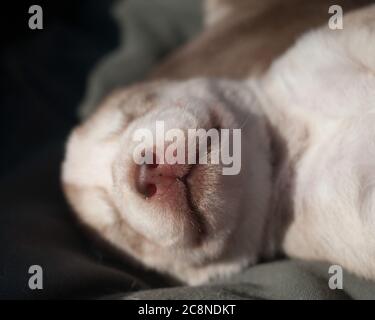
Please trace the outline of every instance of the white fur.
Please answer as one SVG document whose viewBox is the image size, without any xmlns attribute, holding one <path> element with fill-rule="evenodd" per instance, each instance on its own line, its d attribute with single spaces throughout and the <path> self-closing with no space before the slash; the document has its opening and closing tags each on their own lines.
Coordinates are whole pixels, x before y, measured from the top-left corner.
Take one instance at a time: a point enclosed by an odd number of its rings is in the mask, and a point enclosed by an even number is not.
<svg viewBox="0 0 375 320">
<path fill-rule="evenodd" d="M 332 31 L 326 28 L 311 32 L 300 39 L 297 44 L 275 63 L 266 76 L 253 84 L 271 121 L 284 133 L 287 140 L 291 126 L 296 130 L 309 130 L 309 143 L 296 167 L 296 191 L 293 198 L 294 210 L 294 218 L 288 230 L 282 247 L 287 254 L 301 258 L 328 261 L 339 264 L 351 271 L 369 278 L 375 278 L 375 239 L 374 234 L 375 210 L 375 58 L 375 5 L 345 17 L 345 29 L 341 31 Z M 293 144 L 289 149 L 298 148 L 298 144 Z"/>
<path fill-rule="evenodd" d="M 74 186 L 66 194 L 82 221 L 100 233 L 105 239 L 150 267 L 168 273 L 185 282 L 192 284 L 202 283 L 214 277 L 230 274 L 256 261 L 264 252 L 265 242 L 271 242 L 271 254 L 280 249 L 289 255 L 306 259 L 328 260 L 362 276 L 375 278 L 375 161 L 375 5 L 345 17 L 345 30 L 333 31 L 324 28 L 313 31 L 304 36 L 260 78 L 241 82 L 213 79 L 197 79 L 184 82 L 164 82 L 140 85 L 113 96 L 91 119 L 74 131 L 68 143 L 62 178 L 65 186 Z M 146 200 L 137 193 L 133 181 L 134 170 L 131 155 L 135 145 L 130 142 L 131 133 L 137 128 L 144 127 L 152 129 L 155 120 L 165 120 L 169 125 L 184 129 L 191 127 L 209 127 L 214 125 L 212 118 L 208 115 L 213 109 L 220 115 L 222 127 L 243 128 L 243 159 L 241 175 L 233 177 L 223 177 L 216 166 L 207 166 L 192 182 L 201 197 L 199 205 L 208 227 L 208 235 L 198 247 L 192 244 L 197 232 L 192 227 L 180 185 L 176 186 L 176 199 L 170 199 L 162 204 Z M 283 198 L 281 186 L 292 182 L 295 187 L 292 195 L 293 217 L 281 244 L 269 233 L 277 218 L 271 210 L 273 197 Z M 273 136 L 265 128 L 268 121 L 284 140 L 294 177 L 280 174 L 281 184 L 272 185 L 270 140 Z M 150 102 L 144 97 L 150 94 L 158 96 Z"/>
</svg>

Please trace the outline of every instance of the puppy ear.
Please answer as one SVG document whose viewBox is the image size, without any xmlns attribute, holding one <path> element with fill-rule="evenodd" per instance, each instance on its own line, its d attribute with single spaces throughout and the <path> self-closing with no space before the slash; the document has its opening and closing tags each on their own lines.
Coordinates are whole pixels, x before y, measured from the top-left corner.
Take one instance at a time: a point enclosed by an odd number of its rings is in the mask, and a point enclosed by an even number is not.
<svg viewBox="0 0 375 320">
<path fill-rule="evenodd" d="M 221 21 L 226 19 L 231 12 L 233 8 L 232 7 L 230 1 L 224 0 L 205 0 L 204 3 L 204 22 L 206 26 L 209 26 L 214 25 Z"/>
<path fill-rule="evenodd" d="M 262 12 L 278 4 L 281 1 L 275 0 L 264 0 L 260 1 L 246 0 L 204 0 L 204 21 L 206 26 L 212 26 L 223 22 L 224 23 L 229 20 L 233 20 L 245 18 L 251 16 L 257 16 Z"/>
<path fill-rule="evenodd" d="M 285 54 L 272 65 L 269 71 L 260 82 L 261 86 L 273 105 L 306 118 L 325 117 L 339 118 L 361 114 L 374 108 L 375 94 L 375 4 L 344 16 L 344 30 L 332 30 L 327 26 L 309 33 L 304 36 Z"/>
</svg>

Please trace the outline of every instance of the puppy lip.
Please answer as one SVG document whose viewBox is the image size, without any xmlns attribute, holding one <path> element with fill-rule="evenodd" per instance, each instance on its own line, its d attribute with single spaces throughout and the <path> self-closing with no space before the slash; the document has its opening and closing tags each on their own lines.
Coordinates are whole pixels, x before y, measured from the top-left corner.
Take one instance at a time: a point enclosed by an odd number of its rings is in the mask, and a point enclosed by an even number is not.
<svg viewBox="0 0 375 320">
<path fill-rule="evenodd" d="M 188 171 L 184 173 L 182 177 L 177 177 L 177 179 L 183 183 L 187 188 L 189 187 L 188 182 L 189 177 L 190 177 L 192 172 L 196 166 L 197 165 L 189 165 L 187 170 Z"/>
<path fill-rule="evenodd" d="M 190 222 L 192 226 L 193 241 L 190 246 L 197 247 L 202 243 L 205 238 L 207 234 L 207 223 L 205 220 L 205 216 L 203 212 L 201 212 L 197 205 L 193 195 L 192 190 L 194 188 L 194 184 L 191 179 L 193 174 L 197 174 L 196 168 L 199 166 L 195 164 L 190 164 L 187 168 L 186 172 L 180 177 L 175 177 L 175 180 L 182 184 L 183 190 L 179 196 L 183 198 L 187 205 L 188 211 L 183 213 L 190 216 Z M 160 195 L 154 200 L 158 201 L 162 206 L 163 199 L 163 195 Z M 144 199 L 147 201 L 153 201 L 154 199 L 151 197 Z"/>
<path fill-rule="evenodd" d="M 191 178 L 192 174 L 196 173 L 197 165 L 193 165 L 186 176 L 185 179 L 186 194 L 185 195 L 188 206 L 190 210 L 190 214 L 192 218 L 192 221 L 195 228 L 195 237 L 194 246 L 197 247 L 201 245 L 206 237 L 208 232 L 207 226 L 207 222 L 204 214 L 199 208 L 195 202 L 195 200 L 192 194 L 191 189 L 193 188 Z"/>
</svg>

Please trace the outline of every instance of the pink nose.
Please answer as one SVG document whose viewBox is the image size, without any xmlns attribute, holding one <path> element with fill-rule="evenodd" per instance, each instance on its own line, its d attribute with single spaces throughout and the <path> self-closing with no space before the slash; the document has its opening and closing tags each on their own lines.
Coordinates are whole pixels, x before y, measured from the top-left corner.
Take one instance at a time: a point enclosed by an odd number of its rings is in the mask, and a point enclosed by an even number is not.
<svg viewBox="0 0 375 320">
<path fill-rule="evenodd" d="M 137 189 L 139 193 L 148 198 L 150 198 L 157 194 L 161 195 L 167 192 L 173 192 L 175 184 L 183 183 L 184 178 L 189 171 L 189 167 L 185 165 L 177 164 L 154 164 L 144 164 L 139 166 L 139 171 L 137 179 Z"/>
</svg>

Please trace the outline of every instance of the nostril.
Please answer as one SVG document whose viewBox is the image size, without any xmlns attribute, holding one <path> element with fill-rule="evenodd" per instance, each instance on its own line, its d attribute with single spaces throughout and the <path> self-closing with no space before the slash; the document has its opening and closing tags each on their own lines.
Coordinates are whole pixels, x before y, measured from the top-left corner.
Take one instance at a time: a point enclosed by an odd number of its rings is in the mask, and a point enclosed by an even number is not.
<svg viewBox="0 0 375 320">
<path fill-rule="evenodd" d="M 137 183 L 137 189 L 139 193 L 146 197 L 150 197 L 156 193 L 156 186 L 154 182 L 150 180 L 150 175 L 149 171 L 153 168 L 154 164 L 144 164 L 139 166 L 139 169 Z"/>
<path fill-rule="evenodd" d="M 149 171 L 152 170 L 150 166 L 152 165 L 148 165 L 144 164 L 139 167 L 139 169 L 137 181 L 137 191 L 142 195 L 148 198 L 153 196 L 157 191 L 157 187 L 156 186 L 155 181 L 152 181 Z"/>
<path fill-rule="evenodd" d="M 151 183 L 140 182 L 137 187 L 138 192 L 142 195 L 147 198 L 150 198 L 156 194 L 157 190 L 157 188 L 155 184 Z"/>
<path fill-rule="evenodd" d="M 155 184 L 146 184 L 144 188 L 143 192 L 142 192 L 145 197 L 149 198 L 156 194 L 157 190 L 157 188 Z"/>
</svg>

